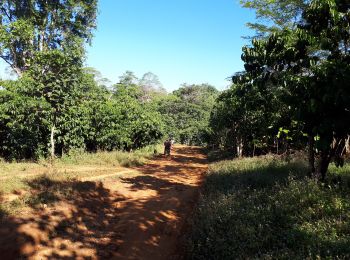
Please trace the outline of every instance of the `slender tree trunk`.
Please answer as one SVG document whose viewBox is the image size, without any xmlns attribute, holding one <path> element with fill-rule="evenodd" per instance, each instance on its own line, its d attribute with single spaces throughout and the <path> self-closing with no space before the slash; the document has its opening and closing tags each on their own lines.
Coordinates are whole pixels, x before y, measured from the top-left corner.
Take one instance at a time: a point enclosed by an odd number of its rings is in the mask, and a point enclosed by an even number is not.
<svg viewBox="0 0 350 260">
<path fill-rule="evenodd" d="M 348 135 L 348 137 L 345 143 L 345 152 L 347 155 L 350 154 L 350 135 Z"/>
<path fill-rule="evenodd" d="M 314 140 L 314 136 L 309 134 L 308 139 L 308 144 L 309 148 L 308 155 L 309 166 L 310 174 L 311 177 L 315 177 L 315 170 L 316 172 L 315 165 L 315 158 L 314 145 L 315 141 Z"/>
<path fill-rule="evenodd" d="M 240 159 L 243 155 L 243 141 L 241 137 L 237 137 L 236 140 L 236 147 L 237 151 L 237 155 Z"/>
<path fill-rule="evenodd" d="M 43 51 L 44 47 L 44 31 L 41 31 L 40 35 L 39 50 L 41 53 Z"/>
<path fill-rule="evenodd" d="M 54 124 L 51 128 L 50 143 L 51 147 L 50 148 L 51 161 L 53 162 L 55 157 L 55 145 L 54 138 L 55 126 Z"/>
</svg>

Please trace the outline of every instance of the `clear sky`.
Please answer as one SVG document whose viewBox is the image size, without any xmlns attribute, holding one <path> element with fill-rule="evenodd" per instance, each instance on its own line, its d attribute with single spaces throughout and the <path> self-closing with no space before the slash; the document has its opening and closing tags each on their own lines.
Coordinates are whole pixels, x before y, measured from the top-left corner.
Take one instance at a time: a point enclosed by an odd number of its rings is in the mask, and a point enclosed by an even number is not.
<svg viewBox="0 0 350 260">
<path fill-rule="evenodd" d="M 248 42 L 240 37 L 252 34 L 244 25 L 248 22 L 254 21 L 254 15 L 251 11 L 241 8 L 238 0 L 99 0 L 98 27 L 91 45 L 87 49 L 88 53 L 86 65 L 96 68 L 113 83 L 118 82 L 118 78 L 127 70 L 133 71 L 139 77 L 149 71 L 157 75 L 164 86 L 169 91 L 176 89 L 183 83 L 193 84 L 198 83 L 210 83 L 219 89 L 223 89 L 231 83 L 225 79 L 235 72 L 242 70 L 243 64 L 240 59 L 242 46 Z M 0 75 L 4 78 L 3 68 Z"/>
<path fill-rule="evenodd" d="M 243 68 L 243 64 L 240 59 L 241 48 L 247 42 L 240 37 L 251 33 L 245 26 L 246 22 L 254 20 L 254 14 L 250 11 L 240 7 L 238 0 L 100 0 L 99 7 L 98 26 L 92 46 L 88 48 L 88 57 L 87 64 L 97 69 L 114 83 L 118 81 L 118 77 L 128 70 L 132 71 L 139 77 L 149 71 L 157 75 L 167 90 L 173 90 L 177 88 L 183 83 L 209 83 L 220 89 L 224 88 L 230 83 L 225 79 Z"/>
</svg>

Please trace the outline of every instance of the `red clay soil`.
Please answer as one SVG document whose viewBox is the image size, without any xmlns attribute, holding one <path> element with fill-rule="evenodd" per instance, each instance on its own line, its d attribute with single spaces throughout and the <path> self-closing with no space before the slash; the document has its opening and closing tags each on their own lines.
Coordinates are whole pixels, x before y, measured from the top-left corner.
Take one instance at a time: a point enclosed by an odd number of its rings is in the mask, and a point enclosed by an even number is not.
<svg viewBox="0 0 350 260">
<path fill-rule="evenodd" d="M 174 148 L 173 155 L 169 158 L 160 157 L 143 166 L 136 169 L 141 173 L 135 177 L 124 177 L 118 180 L 109 179 L 101 183 L 92 182 L 62 183 L 56 183 L 62 190 L 70 188 L 76 193 L 68 199 L 56 202 L 54 206 L 25 213 L 21 216 L 11 217 L 3 220 L 0 226 L 0 259 L 153 259 L 184 259 L 182 246 L 183 232 L 191 216 L 203 175 L 207 168 L 207 161 L 199 148 L 179 146 Z"/>
</svg>

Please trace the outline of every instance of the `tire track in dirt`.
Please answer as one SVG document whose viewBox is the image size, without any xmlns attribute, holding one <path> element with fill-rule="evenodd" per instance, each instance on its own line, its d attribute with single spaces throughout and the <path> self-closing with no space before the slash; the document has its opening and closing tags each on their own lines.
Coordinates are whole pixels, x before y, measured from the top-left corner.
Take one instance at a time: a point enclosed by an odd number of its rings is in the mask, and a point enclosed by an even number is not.
<svg viewBox="0 0 350 260">
<path fill-rule="evenodd" d="M 51 207 L 35 210 L 24 216 L 13 217 L 3 220 L 0 227 L 0 254 L 7 259 L 25 258 L 30 259 L 164 259 L 183 259 L 181 244 L 182 234 L 198 197 L 198 191 L 202 181 L 203 174 L 207 169 L 206 159 L 199 148 L 194 147 L 176 146 L 171 159 L 160 157 L 142 166 L 133 168 L 138 174 L 119 176 L 115 180 L 108 177 L 101 182 L 81 181 L 72 184 L 58 183 L 64 191 L 69 184 L 75 193 L 71 198 L 57 202 Z"/>
</svg>

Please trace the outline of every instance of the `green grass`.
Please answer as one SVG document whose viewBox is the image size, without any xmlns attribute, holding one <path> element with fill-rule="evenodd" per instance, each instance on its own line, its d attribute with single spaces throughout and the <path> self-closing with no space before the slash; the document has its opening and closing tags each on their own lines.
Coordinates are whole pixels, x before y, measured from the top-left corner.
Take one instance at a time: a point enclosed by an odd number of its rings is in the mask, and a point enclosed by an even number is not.
<svg viewBox="0 0 350 260">
<path fill-rule="evenodd" d="M 201 198 L 196 211 L 188 244 L 189 258 L 196 259 L 316 259 L 320 258 L 331 259 L 348 259 L 350 255 L 350 186 L 346 179 L 350 174 L 350 168 L 348 164 L 341 169 L 330 166 L 331 176 L 326 184 L 321 184 L 306 177 L 307 170 L 305 162 L 298 160 L 284 161 L 277 157 L 264 157 L 227 161 L 212 164 L 207 175 Z M 332 178 L 339 175 L 341 178 Z"/>
</svg>

